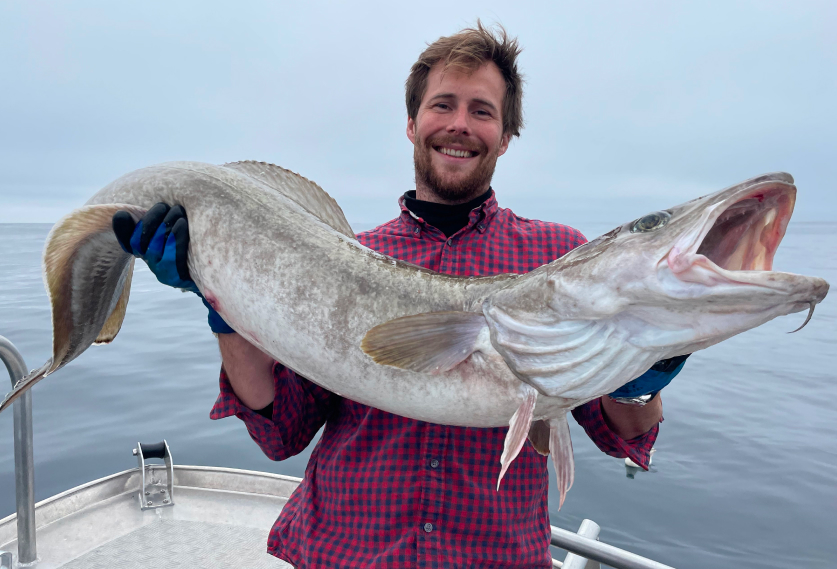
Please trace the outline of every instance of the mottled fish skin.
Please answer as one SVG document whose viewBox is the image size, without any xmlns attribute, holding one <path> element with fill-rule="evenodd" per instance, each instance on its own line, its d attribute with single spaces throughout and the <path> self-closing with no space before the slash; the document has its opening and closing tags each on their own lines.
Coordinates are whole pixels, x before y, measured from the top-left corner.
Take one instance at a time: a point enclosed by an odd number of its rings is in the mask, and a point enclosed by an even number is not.
<svg viewBox="0 0 837 569">
<path fill-rule="evenodd" d="M 127 302 L 133 258 L 121 251 L 107 221 L 117 209 L 127 209 L 137 219 L 157 201 L 185 207 L 190 222 L 190 273 L 207 300 L 240 335 L 306 378 L 341 396 L 396 414 L 433 423 L 474 427 L 512 426 L 497 472 L 504 472 L 528 437 L 554 460 L 562 500 L 572 481 L 572 451 L 565 415 L 572 408 L 610 392 L 641 374 L 657 360 L 702 349 L 779 316 L 812 308 L 825 297 L 829 285 L 821 279 L 771 271 L 772 259 L 792 212 L 796 189 L 789 174 L 768 174 L 668 210 L 655 217 L 626 224 L 526 275 L 468 278 L 446 276 L 380 255 L 357 242 L 337 203 L 312 182 L 279 167 L 254 161 L 219 166 L 190 162 L 172 162 L 135 171 L 111 183 L 54 227 L 45 250 L 45 279 L 53 307 L 54 358 L 20 383 L 0 406 L 0 412 L 31 385 L 81 354 L 92 342 L 111 342 L 120 328 Z M 653 219 L 669 219 L 655 230 Z"/>
<path fill-rule="evenodd" d="M 189 219 L 190 236 L 189 267 L 194 281 L 219 313 L 240 335 L 300 374 L 334 392 L 364 404 L 425 421 L 465 426 L 492 427 L 506 424 L 523 398 L 525 386 L 510 372 L 497 352 L 477 357 L 447 374 L 422 374 L 374 363 L 359 347 L 365 332 L 377 325 L 404 315 L 442 311 L 479 311 L 485 297 L 512 277 L 465 279 L 446 276 L 387 258 L 359 244 L 354 238 L 322 222 L 283 195 L 253 181 L 251 177 L 232 168 L 196 163 L 171 163 L 140 170 L 117 180 L 89 199 L 88 204 L 130 203 L 147 209 L 159 201 L 184 206 Z"/>
</svg>

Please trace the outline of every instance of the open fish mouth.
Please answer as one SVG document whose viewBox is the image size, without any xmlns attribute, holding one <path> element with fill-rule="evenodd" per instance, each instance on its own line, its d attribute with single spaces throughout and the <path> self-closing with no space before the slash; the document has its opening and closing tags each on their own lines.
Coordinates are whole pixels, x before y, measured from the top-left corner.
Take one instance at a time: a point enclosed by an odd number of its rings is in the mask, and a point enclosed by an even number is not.
<svg viewBox="0 0 837 569">
<path fill-rule="evenodd" d="M 792 214 L 796 195 L 796 189 L 790 176 L 784 175 L 786 179 L 763 181 L 745 187 L 720 200 L 713 206 L 707 208 L 699 233 L 690 233 L 671 249 L 665 260 L 669 268 L 680 280 L 710 286 L 725 284 L 753 285 L 778 290 L 785 290 L 784 284 L 768 277 L 768 273 L 772 272 L 774 257 Z"/>
<path fill-rule="evenodd" d="M 718 214 L 696 251 L 696 255 L 701 255 L 721 269 L 727 271 L 772 271 L 773 258 L 783 237 L 792 213 L 795 199 L 795 188 L 790 185 L 784 185 L 753 190 L 736 200 Z"/>
</svg>

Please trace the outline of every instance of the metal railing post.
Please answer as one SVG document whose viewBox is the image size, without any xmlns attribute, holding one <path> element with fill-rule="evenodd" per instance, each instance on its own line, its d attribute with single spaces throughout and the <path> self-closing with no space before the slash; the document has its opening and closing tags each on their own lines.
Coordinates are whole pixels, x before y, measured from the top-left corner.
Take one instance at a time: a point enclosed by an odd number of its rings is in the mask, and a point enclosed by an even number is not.
<svg viewBox="0 0 837 569">
<path fill-rule="evenodd" d="M 34 488 L 34 466 L 32 416 L 32 397 L 30 389 L 13 404 L 14 428 L 15 479 L 16 493 L 18 558 L 20 564 L 32 563 L 37 560 Z M 27 370 L 24 359 L 12 343 L 4 337 L 0 335 L 0 356 L 8 371 L 13 385 L 27 374 Z"/>
<path fill-rule="evenodd" d="M 599 569 L 600 565 L 597 560 L 589 560 L 573 552 L 569 552 L 566 556 L 563 562 L 563 569 Z M 595 522 L 588 519 L 584 519 L 581 524 L 577 533 L 579 535 L 593 540 L 597 540 L 600 532 L 600 526 Z"/>
<path fill-rule="evenodd" d="M 616 569 L 674 569 L 671 567 L 605 543 L 594 540 L 555 526 L 551 526 L 551 545 L 576 554 L 586 559 L 595 561 Z"/>
</svg>

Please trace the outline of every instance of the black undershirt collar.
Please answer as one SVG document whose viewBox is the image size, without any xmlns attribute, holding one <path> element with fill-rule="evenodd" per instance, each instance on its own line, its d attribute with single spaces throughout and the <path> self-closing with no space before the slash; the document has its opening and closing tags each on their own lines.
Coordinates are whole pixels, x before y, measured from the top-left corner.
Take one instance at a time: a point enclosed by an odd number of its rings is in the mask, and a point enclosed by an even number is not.
<svg viewBox="0 0 837 569">
<path fill-rule="evenodd" d="M 412 190 L 404 193 L 404 204 L 410 212 L 422 219 L 428 224 L 442 231 L 446 237 L 449 237 L 468 225 L 470 212 L 484 203 L 493 194 L 490 187 L 485 193 L 463 204 L 451 205 L 419 200 L 415 198 L 416 191 Z"/>
</svg>

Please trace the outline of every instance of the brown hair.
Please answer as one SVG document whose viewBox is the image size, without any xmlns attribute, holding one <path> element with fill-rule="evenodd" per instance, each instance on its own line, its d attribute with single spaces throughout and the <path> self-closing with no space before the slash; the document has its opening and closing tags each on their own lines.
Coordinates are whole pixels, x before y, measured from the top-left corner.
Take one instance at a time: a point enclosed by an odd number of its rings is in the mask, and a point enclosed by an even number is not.
<svg viewBox="0 0 837 569">
<path fill-rule="evenodd" d="M 466 28 L 451 36 L 440 38 L 428 46 L 413 65 L 406 83 L 406 103 L 408 116 L 415 121 L 423 97 L 427 87 L 427 79 L 432 67 L 442 61 L 445 69 L 458 68 L 471 73 L 487 62 L 492 61 L 497 65 L 505 81 L 506 87 L 502 107 L 503 133 L 518 136 L 523 127 L 522 104 L 522 95 L 523 75 L 518 71 L 516 59 L 521 51 L 516 38 L 509 38 L 504 28 L 498 24 L 495 30 L 486 29 L 478 19 L 476 28 Z"/>
</svg>

